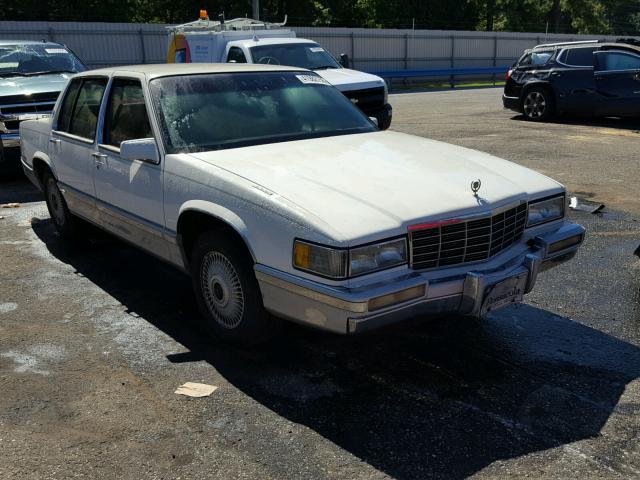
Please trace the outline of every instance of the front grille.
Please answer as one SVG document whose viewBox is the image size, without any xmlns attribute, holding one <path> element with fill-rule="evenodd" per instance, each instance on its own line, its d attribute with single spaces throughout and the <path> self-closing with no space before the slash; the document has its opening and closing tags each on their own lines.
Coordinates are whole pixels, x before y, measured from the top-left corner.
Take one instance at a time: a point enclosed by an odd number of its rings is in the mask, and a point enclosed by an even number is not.
<svg viewBox="0 0 640 480">
<path fill-rule="evenodd" d="M 457 265 L 484 260 L 492 257 L 512 245 L 521 238 L 526 223 L 527 211 L 527 204 L 523 203 L 518 206 L 492 216 L 453 223 L 448 223 L 410 232 L 411 258 L 411 264 L 413 269 L 424 269 Z"/>
<path fill-rule="evenodd" d="M 16 95 L 0 97 L 0 119 L 4 124 L 5 129 L 12 133 L 17 133 L 20 121 L 25 118 L 35 118 L 32 116 L 50 115 L 56 103 L 59 92 L 46 92 L 29 95 Z"/>
<path fill-rule="evenodd" d="M 341 92 L 365 113 L 377 110 L 384 106 L 384 87 L 377 87 L 373 88 L 347 91 Z"/>
</svg>

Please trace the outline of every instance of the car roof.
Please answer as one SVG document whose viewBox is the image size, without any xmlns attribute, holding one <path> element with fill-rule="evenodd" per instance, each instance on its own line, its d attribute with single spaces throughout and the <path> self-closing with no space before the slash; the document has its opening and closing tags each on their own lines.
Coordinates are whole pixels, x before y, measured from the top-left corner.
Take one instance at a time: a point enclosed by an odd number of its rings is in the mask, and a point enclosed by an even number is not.
<svg viewBox="0 0 640 480">
<path fill-rule="evenodd" d="M 186 75 L 216 73 L 236 73 L 290 71 L 307 71 L 306 69 L 300 68 L 276 65 L 225 63 L 190 63 L 186 64 L 153 64 L 122 66 L 90 70 L 79 74 L 76 76 L 85 76 L 123 74 L 134 74 L 143 75 L 149 78 L 154 78 L 168 76 Z"/>
<path fill-rule="evenodd" d="M 525 52 L 537 52 L 552 51 L 564 49 L 571 49 L 595 47 L 601 49 L 625 49 L 640 53 L 640 46 L 633 45 L 628 43 L 618 42 L 572 42 L 574 43 L 540 45 L 527 50 Z"/>
<path fill-rule="evenodd" d="M 228 43 L 243 45 L 249 47 L 259 46 L 264 45 L 274 45 L 285 44 L 289 45 L 294 44 L 318 44 L 315 41 L 307 39 L 292 37 L 282 38 L 284 37 L 268 38 L 270 37 L 262 38 L 257 37 L 257 39 L 248 39 L 236 40 Z"/>
</svg>

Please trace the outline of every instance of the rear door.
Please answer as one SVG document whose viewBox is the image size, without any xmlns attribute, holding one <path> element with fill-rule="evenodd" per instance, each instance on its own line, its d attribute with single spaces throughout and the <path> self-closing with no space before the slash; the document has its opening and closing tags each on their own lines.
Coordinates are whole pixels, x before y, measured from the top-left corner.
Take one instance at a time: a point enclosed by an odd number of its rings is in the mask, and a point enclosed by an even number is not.
<svg viewBox="0 0 640 480">
<path fill-rule="evenodd" d="M 596 53 L 596 65 L 595 78 L 598 97 L 598 113 L 604 115 L 618 115 L 625 116 L 640 115 L 640 55 L 629 51 L 617 50 L 605 50 Z"/>
<path fill-rule="evenodd" d="M 94 157 L 97 125 L 101 103 L 108 80 L 106 77 L 83 77 L 72 80 L 66 91 L 49 140 L 49 155 L 52 160 L 60 186 L 64 192 L 65 198 L 71 210 L 89 219 L 95 219 L 95 191 L 93 179 Z"/>
<path fill-rule="evenodd" d="M 594 53 L 598 47 L 589 46 L 583 47 L 566 48 L 559 53 L 556 59 L 557 66 L 550 72 L 551 80 L 555 90 L 559 108 L 565 112 L 581 114 L 594 114 L 598 99 L 594 77 L 594 66 L 595 58 Z"/>
<path fill-rule="evenodd" d="M 97 202 L 101 223 L 104 227 L 144 248 L 164 257 L 166 253 L 162 239 L 164 227 L 163 189 L 162 165 L 151 163 L 141 160 L 130 160 L 120 157 L 120 145 L 122 141 L 150 138 L 154 137 L 149 119 L 149 112 L 141 81 L 136 78 L 114 77 L 110 85 L 101 130 L 97 154 L 99 161 L 95 170 L 95 183 Z"/>
</svg>

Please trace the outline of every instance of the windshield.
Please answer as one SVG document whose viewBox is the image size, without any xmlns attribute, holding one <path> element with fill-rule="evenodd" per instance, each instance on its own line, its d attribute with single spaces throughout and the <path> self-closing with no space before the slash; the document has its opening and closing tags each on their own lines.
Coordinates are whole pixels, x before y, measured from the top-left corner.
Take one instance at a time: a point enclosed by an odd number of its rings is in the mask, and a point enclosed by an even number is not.
<svg viewBox="0 0 640 480">
<path fill-rule="evenodd" d="M 41 44 L 5 45 L 0 45 L 0 77 L 38 75 L 36 74 L 55 72 L 67 72 L 74 73 L 87 70 L 77 57 L 61 45 L 43 43 Z"/>
<path fill-rule="evenodd" d="M 338 62 L 323 48 L 317 44 L 313 43 L 296 43 L 294 44 L 279 44 L 256 46 L 250 48 L 251 53 L 254 63 L 282 65 L 297 67 L 311 70 L 333 68 L 341 68 Z"/>
<path fill-rule="evenodd" d="M 158 78 L 150 83 L 152 95 L 157 108 L 167 150 L 172 153 L 205 151 L 276 142 L 375 131 L 374 126 L 346 97 L 316 74 L 309 72 L 261 72 L 256 73 L 207 74 Z"/>
</svg>

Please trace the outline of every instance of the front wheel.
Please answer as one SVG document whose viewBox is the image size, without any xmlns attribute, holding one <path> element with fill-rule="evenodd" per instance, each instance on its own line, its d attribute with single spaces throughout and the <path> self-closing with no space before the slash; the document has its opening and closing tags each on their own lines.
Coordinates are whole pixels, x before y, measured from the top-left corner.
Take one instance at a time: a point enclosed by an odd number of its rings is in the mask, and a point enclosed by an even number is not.
<svg viewBox="0 0 640 480">
<path fill-rule="evenodd" d="M 535 121 L 544 121 L 553 117 L 555 110 L 553 95 L 549 90 L 544 88 L 534 87 L 526 92 L 523 100 L 522 107 L 523 114 L 528 120 Z"/>
<path fill-rule="evenodd" d="M 191 264 L 191 274 L 194 291 L 200 311 L 203 317 L 204 327 L 213 335 L 225 341 L 242 346 L 248 346 L 263 342 L 272 336 L 277 330 L 277 321 L 267 313 L 263 306 L 259 286 L 254 273 L 252 261 L 246 252 L 222 232 L 211 231 L 205 233 L 197 240 L 192 253 Z"/>
</svg>

